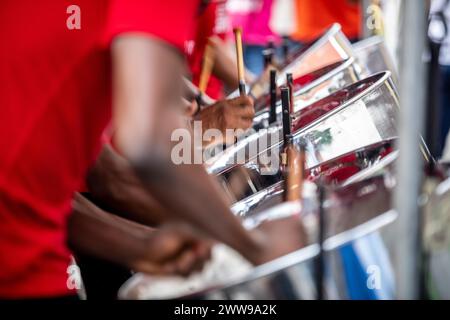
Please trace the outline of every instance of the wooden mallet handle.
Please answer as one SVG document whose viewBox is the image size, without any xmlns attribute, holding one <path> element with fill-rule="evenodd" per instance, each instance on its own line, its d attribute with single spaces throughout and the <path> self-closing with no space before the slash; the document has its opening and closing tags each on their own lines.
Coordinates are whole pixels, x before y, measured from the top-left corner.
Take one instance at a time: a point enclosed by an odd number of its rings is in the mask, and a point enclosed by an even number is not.
<svg viewBox="0 0 450 320">
<path fill-rule="evenodd" d="M 206 90 L 212 71 L 214 64 L 214 50 L 212 46 L 209 42 L 206 45 L 203 59 L 202 66 L 199 83 L 199 88 L 200 94 L 204 94 Z"/>
<path fill-rule="evenodd" d="M 302 188 L 303 182 L 302 169 L 301 158 L 300 154 L 293 144 L 288 146 L 286 151 L 287 161 L 287 173 L 285 187 L 285 201 L 300 201 L 302 197 Z"/>
<path fill-rule="evenodd" d="M 302 201 L 303 197 L 303 185 L 305 180 L 306 156 L 305 144 L 300 142 L 300 151 L 291 143 L 286 147 L 285 153 L 286 153 L 287 172 L 285 176 L 286 180 L 285 185 L 285 201 Z M 290 136 L 291 140 L 292 141 L 292 136 Z"/>
<path fill-rule="evenodd" d="M 242 29 L 240 28 L 236 28 L 233 30 L 235 37 L 236 54 L 237 58 L 238 73 L 239 87 L 239 91 L 241 96 L 246 94 L 245 85 L 245 73 L 243 57 L 242 35 Z"/>
</svg>

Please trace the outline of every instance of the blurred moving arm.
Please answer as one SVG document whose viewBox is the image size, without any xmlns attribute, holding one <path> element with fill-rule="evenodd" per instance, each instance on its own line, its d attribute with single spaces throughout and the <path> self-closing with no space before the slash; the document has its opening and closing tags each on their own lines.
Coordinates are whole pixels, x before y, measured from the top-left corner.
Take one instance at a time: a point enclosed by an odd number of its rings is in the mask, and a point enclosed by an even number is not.
<svg viewBox="0 0 450 320">
<path fill-rule="evenodd" d="M 193 232 L 185 226 L 177 225 L 170 225 L 157 231 L 153 229 L 130 221 L 108 213 L 100 209 L 83 196 L 79 194 L 75 194 L 73 202 L 73 213 L 69 219 L 68 226 L 69 236 L 68 241 L 71 248 L 78 252 L 94 256 L 123 266 L 135 271 L 156 274 L 187 274 L 202 267 L 203 263 L 209 258 L 210 244 L 195 237 Z"/>
</svg>

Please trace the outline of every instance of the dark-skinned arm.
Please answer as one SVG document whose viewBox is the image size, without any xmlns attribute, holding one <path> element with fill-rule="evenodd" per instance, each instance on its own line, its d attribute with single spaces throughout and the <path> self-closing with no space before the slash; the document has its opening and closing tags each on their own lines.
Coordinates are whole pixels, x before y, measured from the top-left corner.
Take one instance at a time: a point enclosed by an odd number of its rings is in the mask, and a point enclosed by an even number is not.
<svg viewBox="0 0 450 320">
<path fill-rule="evenodd" d="M 263 236 L 249 233 L 243 228 L 239 220 L 231 213 L 225 200 L 220 194 L 218 187 L 207 174 L 202 165 L 175 165 L 171 159 L 171 150 L 173 145 L 170 141 L 171 134 L 176 129 L 183 127 L 182 117 L 178 106 L 182 91 L 182 79 L 179 71 L 184 69 L 183 59 L 178 52 L 163 43 L 148 37 L 128 35 L 117 38 L 112 45 L 113 77 L 113 104 L 115 129 L 114 144 L 131 162 L 142 181 L 155 198 L 177 218 L 188 221 L 212 237 L 230 246 L 245 255 L 250 261 L 258 263 L 270 255 Z"/>
<path fill-rule="evenodd" d="M 195 232 L 184 225 L 168 225 L 156 231 L 151 228 L 138 224 L 108 213 L 100 209 L 80 194 L 75 194 L 73 202 L 73 214 L 69 217 L 68 228 L 68 241 L 71 248 L 78 252 L 97 257 L 120 265 L 135 271 L 157 274 L 187 274 L 200 268 L 209 257 L 209 242 L 201 240 L 194 236 Z"/>
<path fill-rule="evenodd" d="M 97 204 L 113 213 L 145 225 L 155 227 L 168 220 L 167 211 L 148 191 L 136 174 L 129 162 L 115 151 L 106 143 L 102 149 L 99 156 L 94 164 L 90 169 L 86 179 L 88 190 Z"/>
<path fill-rule="evenodd" d="M 114 138 L 114 145 L 130 162 L 141 180 L 151 193 L 167 210 L 171 219 L 181 220 L 189 223 L 210 237 L 226 244 L 243 254 L 247 259 L 256 264 L 268 261 L 302 246 L 302 242 L 285 241 L 286 236 L 263 231 L 247 232 L 243 227 L 239 219 L 232 214 L 216 182 L 207 173 L 202 164 L 174 164 L 171 158 L 171 152 L 176 142 L 171 141 L 172 132 L 184 126 L 183 117 L 179 105 L 182 92 L 182 78 L 180 74 L 184 67 L 183 59 L 179 52 L 164 43 L 142 35 L 125 34 L 115 39 L 112 45 L 113 83 L 113 104 L 115 133 Z M 296 225 L 290 221 L 286 221 L 286 226 Z"/>
<path fill-rule="evenodd" d="M 209 38 L 209 43 L 213 46 L 214 52 L 215 61 L 212 73 L 216 77 L 221 80 L 228 89 L 228 90 L 233 91 L 237 89 L 239 84 L 239 81 L 237 73 L 237 64 L 234 58 L 227 45 L 223 40 L 216 36 Z M 249 72 L 251 71 L 246 70 L 245 75 L 247 84 L 253 82 L 255 77 Z"/>
</svg>

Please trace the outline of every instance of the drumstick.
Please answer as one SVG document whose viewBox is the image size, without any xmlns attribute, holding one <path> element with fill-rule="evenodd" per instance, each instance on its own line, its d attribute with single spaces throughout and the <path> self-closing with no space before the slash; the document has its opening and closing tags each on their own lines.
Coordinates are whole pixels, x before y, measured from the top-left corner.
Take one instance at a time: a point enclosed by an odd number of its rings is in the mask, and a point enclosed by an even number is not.
<svg viewBox="0 0 450 320">
<path fill-rule="evenodd" d="M 293 114 L 294 112 L 294 90 L 293 77 L 292 73 L 288 73 L 286 74 L 287 80 L 287 86 L 289 87 L 290 95 L 290 113 Z"/>
<path fill-rule="evenodd" d="M 277 70 L 274 69 L 270 70 L 270 103 L 269 120 L 269 124 L 276 122 L 277 118 L 276 109 L 277 105 L 276 104 L 277 100 L 276 83 L 276 71 Z"/>
<path fill-rule="evenodd" d="M 214 64 L 214 51 L 212 45 L 208 43 L 205 48 L 204 56 L 203 59 L 202 66 L 199 83 L 199 88 L 200 94 L 204 94 L 206 90 L 212 71 Z"/>
<path fill-rule="evenodd" d="M 283 136 L 284 144 L 286 145 L 288 138 L 289 135 L 291 135 L 291 125 L 290 104 L 290 91 L 288 86 L 284 86 L 280 88 L 281 92 L 282 108 L 282 120 Z"/>
<path fill-rule="evenodd" d="M 237 58 L 238 74 L 239 87 L 239 91 L 241 96 L 246 94 L 246 92 L 245 87 L 246 89 L 244 70 L 243 54 L 242 39 L 242 29 L 240 28 L 236 28 L 233 30 L 235 37 L 236 54 Z"/>
<path fill-rule="evenodd" d="M 303 188 L 304 182 L 306 178 L 306 144 L 303 142 L 301 142 L 300 145 L 299 157 L 300 167 L 300 178 L 299 176 L 300 184 L 300 188 L 299 195 L 300 193 L 300 198 L 303 199 Z"/>
<path fill-rule="evenodd" d="M 290 145 L 286 148 L 287 166 L 286 178 L 285 187 L 285 201 L 299 201 L 301 198 L 301 186 L 302 182 L 301 179 L 300 160 L 300 156 L 294 145 Z"/>
<path fill-rule="evenodd" d="M 285 150 L 287 161 L 287 171 L 285 177 L 286 177 L 285 188 L 285 201 L 301 201 L 303 198 L 303 186 L 305 178 L 306 155 L 305 152 L 305 144 L 303 143 L 300 144 L 300 151 L 296 149 L 292 141 L 293 139 L 291 134 L 289 143 Z"/>
</svg>

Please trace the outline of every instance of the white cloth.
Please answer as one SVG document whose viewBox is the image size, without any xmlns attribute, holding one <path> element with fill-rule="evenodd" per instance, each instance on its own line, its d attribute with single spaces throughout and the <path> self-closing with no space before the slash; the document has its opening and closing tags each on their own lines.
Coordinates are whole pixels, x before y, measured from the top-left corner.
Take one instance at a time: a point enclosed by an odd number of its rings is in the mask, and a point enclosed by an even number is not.
<svg viewBox="0 0 450 320">
<path fill-rule="evenodd" d="M 134 299 L 139 300 L 162 299 L 169 299 L 178 298 L 212 286 L 220 286 L 231 282 L 248 274 L 252 269 L 252 265 L 238 253 L 232 249 L 222 244 L 217 244 L 212 251 L 212 259 L 205 267 L 203 271 L 194 274 L 186 278 L 179 276 L 154 276 L 137 273 L 123 285 L 118 294 L 120 299 Z"/>
</svg>

